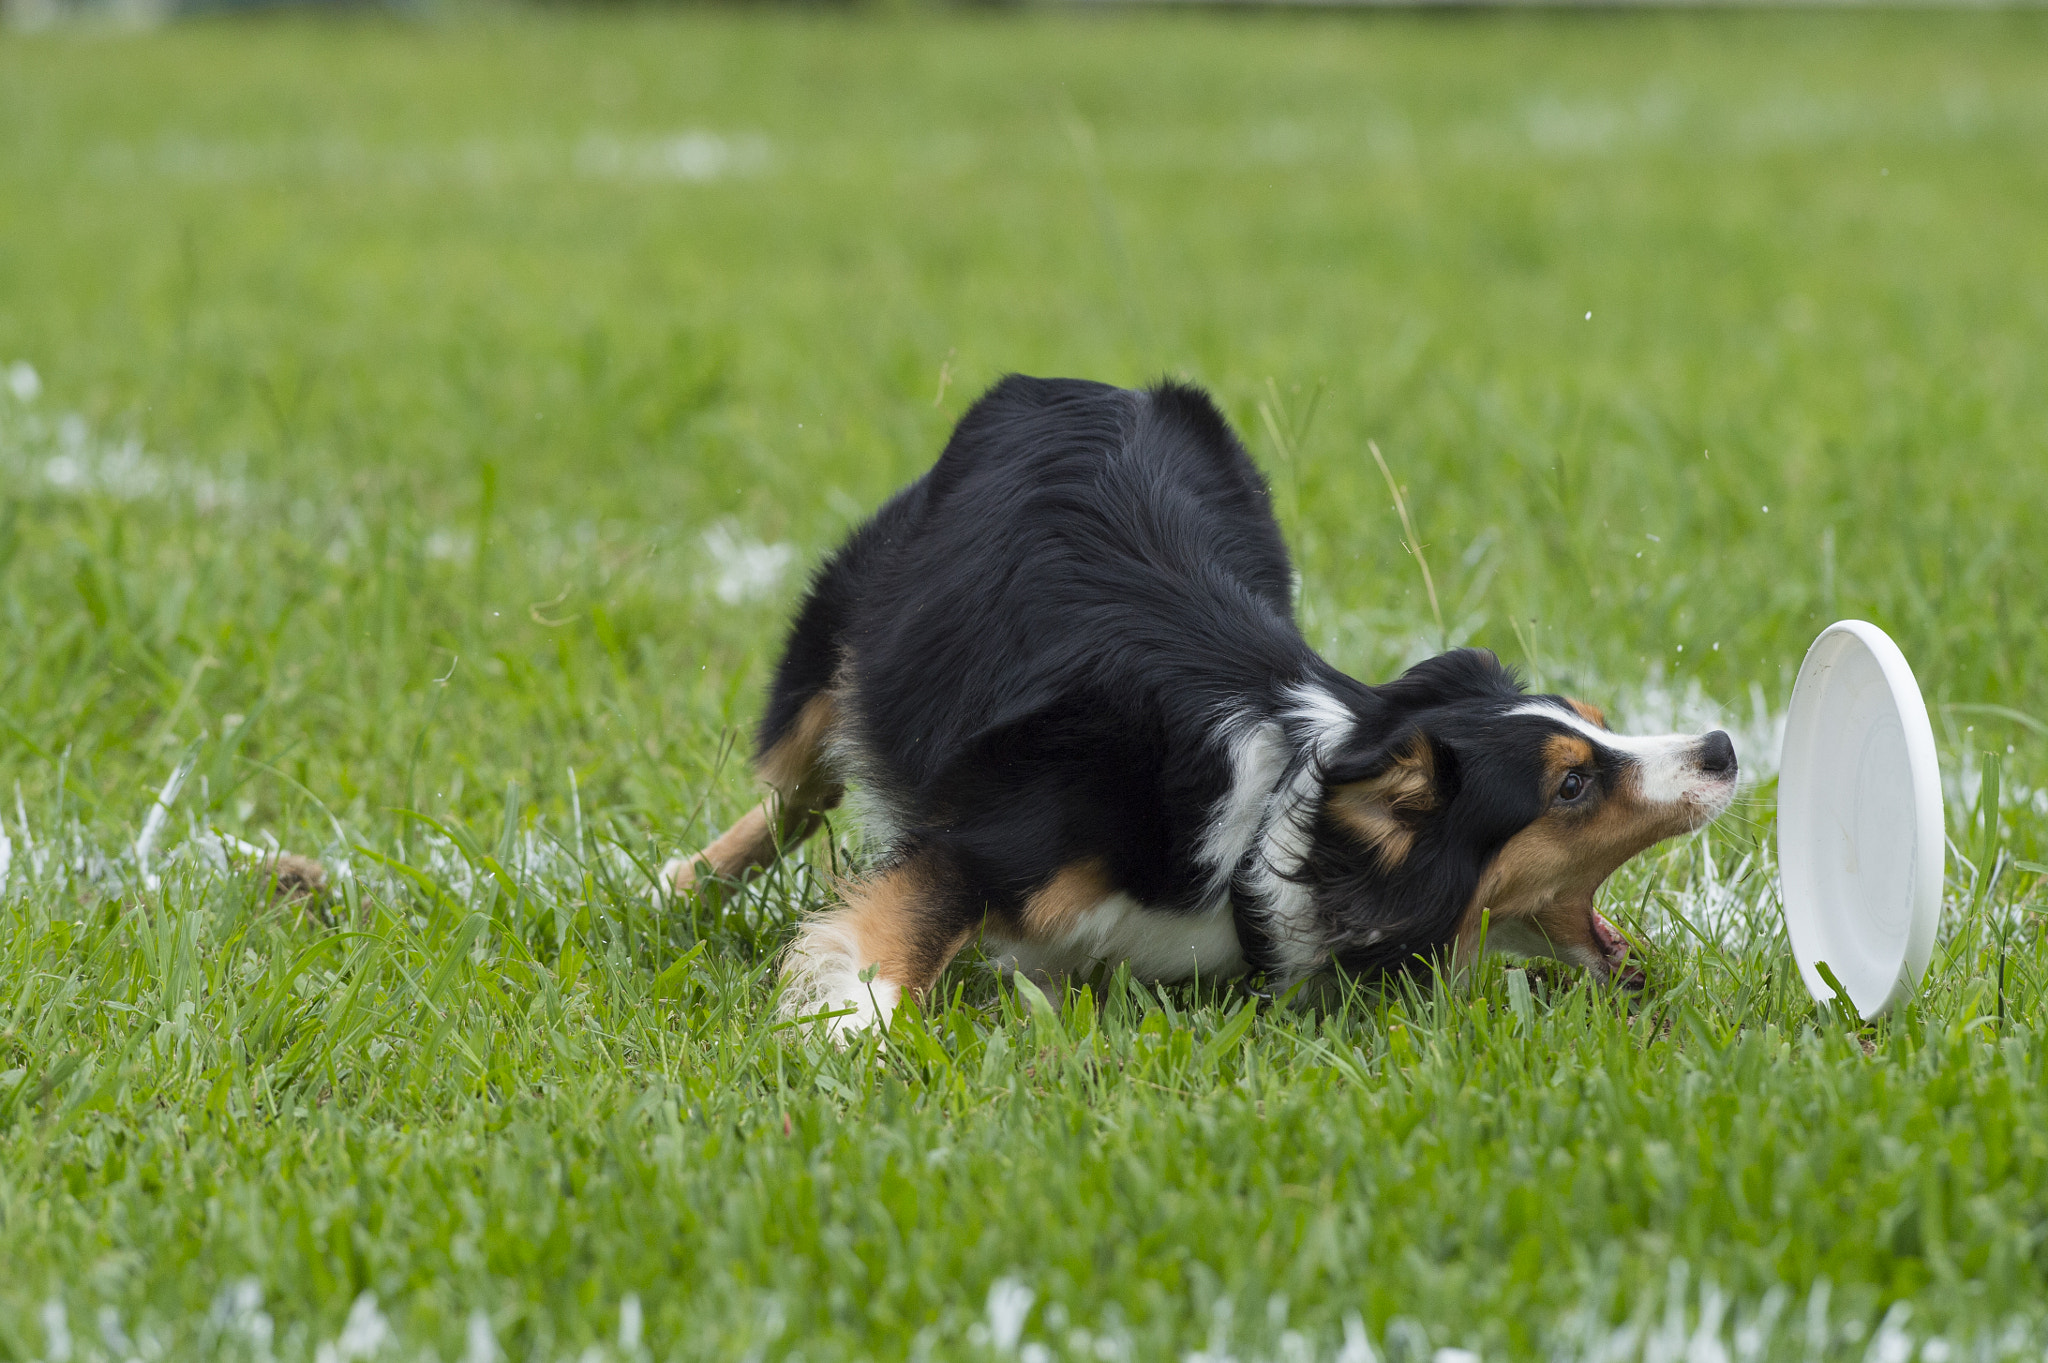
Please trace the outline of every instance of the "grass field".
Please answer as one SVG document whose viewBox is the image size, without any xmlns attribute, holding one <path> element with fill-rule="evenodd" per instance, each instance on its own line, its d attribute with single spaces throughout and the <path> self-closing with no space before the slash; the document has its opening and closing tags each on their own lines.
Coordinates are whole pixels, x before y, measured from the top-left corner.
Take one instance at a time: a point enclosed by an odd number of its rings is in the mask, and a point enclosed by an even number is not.
<svg viewBox="0 0 2048 1363">
<path fill-rule="evenodd" d="M 2048 843 L 2048 14 L 870 15 L 482 11 L 436 20 L 200 22 L 152 34 L 0 36 L 0 1359 L 1120 1359 L 1655 1360 L 2038 1358 L 2048 1346 L 2048 963 L 2033 872 Z M 745 807 L 744 735 L 805 564 L 930 458 L 972 394 L 1005 370 L 1208 383 L 1268 466 L 1301 567 L 1304 626 L 1337 663 L 1375 680 L 1448 642 L 1475 642 L 1638 725 L 1726 723 L 1759 782 L 1729 819 L 1619 876 L 1606 911 L 1651 942 L 1651 990 L 1636 1004 L 1495 960 L 1464 987 L 1354 997 L 1320 1013 L 1106 978 L 1075 999 L 1022 999 L 970 960 L 886 1047 L 839 1053 L 772 1026 L 771 963 L 796 914 L 823 899 L 828 846 L 721 900 L 655 906 L 647 871 Z M 1774 726 L 1806 642 L 1850 614 L 1893 631 L 1936 709 L 1953 839 L 1945 936 L 1919 1003 L 1860 1033 L 1806 1001 L 1779 931 L 1771 844 Z M 323 859 L 335 890 L 312 904 L 271 902 L 255 860 L 276 845 Z M 1364 443 L 1375 438 L 1406 489 L 1438 595 L 1434 607 Z"/>
</svg>

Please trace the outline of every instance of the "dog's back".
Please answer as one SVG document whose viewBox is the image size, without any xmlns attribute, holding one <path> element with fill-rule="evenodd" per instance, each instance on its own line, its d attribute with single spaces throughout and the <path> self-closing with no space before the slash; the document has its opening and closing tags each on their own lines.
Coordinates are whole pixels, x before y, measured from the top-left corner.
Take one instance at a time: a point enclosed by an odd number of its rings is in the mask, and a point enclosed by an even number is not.
<svg viewBox="0 0 2048 1363">
<path fill-rule="evenodd" d="M 759 735 L 764 753 L 783 738 L 813 697 L 833 685 L 851 685 L 859 698 L 867 756 L 904 795 L 925 795 L 990 735 L 1085 696 L 1092 713 L 1065 721 L 1090 728 L 1146 722 L 1148 708 L 1213 707 L 1233 685 L 1266 685 L 1303 667 L 1305 651 L 1291 618 L 1291 566 L 1260 474 L 1205 395 L 1171 383 L 1143 393 L 1090 382 L 1011 376 L 974 404 L 933 469 L 885 505 L 819 572 L 795 624 Z"/>
</svg>

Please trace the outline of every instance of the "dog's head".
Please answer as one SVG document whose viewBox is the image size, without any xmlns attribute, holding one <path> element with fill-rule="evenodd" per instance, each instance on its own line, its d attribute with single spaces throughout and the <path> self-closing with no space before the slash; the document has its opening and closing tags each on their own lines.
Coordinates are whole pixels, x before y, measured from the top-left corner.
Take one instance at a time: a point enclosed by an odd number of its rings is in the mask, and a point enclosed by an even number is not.
<svg viewBox="0 0 2048 1363">
<path fill-rule="evenodd" d="M 1324 763 L 1321 813 L 1304 870 L 1316 897 L 1318 918 L 1340 964 L 1368 970 L 1402 966 L 1421 952 L 1451 943 L 1462 958 L 1478 950 L 1483 915 L 1488 946 L 1572 962 L 1627 983 L 1641 982 L 1624 940 L 1595 910 L 1596 891 L 1619 866 L 1658 841 L 1702 827 L 1727 807 L 1736 788 L 1737 760 L 1727 733 L 1630 738 L 1611 732 L 1596 709 L 1558 695 L 1531 696 L 1489 652 L 1462 650 L 1425 662 L 1374 694 L 1386 709 L 1365 729 L 1376 735 Z"/>
</svg>

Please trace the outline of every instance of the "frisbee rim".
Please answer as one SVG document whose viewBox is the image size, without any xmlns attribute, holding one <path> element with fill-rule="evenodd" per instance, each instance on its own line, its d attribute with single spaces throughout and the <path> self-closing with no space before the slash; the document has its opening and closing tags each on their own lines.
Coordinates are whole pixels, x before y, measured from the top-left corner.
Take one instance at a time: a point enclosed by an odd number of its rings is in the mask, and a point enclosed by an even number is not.
<svg viewBox="0 0 2048 1363">
<path fill-rule="evenodd" d="M 1782 912 L 1798 968 L 1812 998 L 1823 1003 L 1837 996 L 1819 973 L 1821 905 L 1832 902 L 1819 892 L 1825 871 L 1822 851 L 1811 836 L 1798 846 L 1787 835 L 1785 810 L 1805 804 L 1797 818 L 1809 829 L 1818 821 L 1806 815 L 1818 797 L 1817 785 L 1808 785 L 1809 764 L 1829 737 L 1825 712 L 1818 709 L 1832 671 L 1858 644 L 1877 665 L 1900 725 L 1909 777 L 1910 821 L 1915 841 L 1907 925 L 1899 963 L 1888 989 L 1866 1002 L 1855 997 L 1859 985 L 1835 971 L 1863 1021 L 1874 1020 L 1913 995 L 1930 961 L 1940 918 L 1946 844 L 1939 766 L 1928 710 L 1910 666 L 1895 642 L 1878 625 L 1850 618 L 1824 628 L 1805 654 L 1788 708 L 1780 775 L 1778 836 Z"/>
</svg>

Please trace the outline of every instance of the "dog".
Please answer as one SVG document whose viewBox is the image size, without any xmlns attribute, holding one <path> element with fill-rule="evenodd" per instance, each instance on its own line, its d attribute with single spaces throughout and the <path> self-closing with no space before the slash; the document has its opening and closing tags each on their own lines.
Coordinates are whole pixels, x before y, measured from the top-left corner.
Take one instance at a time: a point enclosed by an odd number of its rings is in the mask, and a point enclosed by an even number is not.
<svg viewBox="0 0 2048 1363">
<path fill-rule="evenodd" d="M 934 467 L 888 502 L 818 569 L 790 630 L 758 733 L 756 768 L 767 798 L 702 852 L 662 868 L 675 893 L 765 865 L 812 833 L 849 790 L 878 862 L 800 926 L 782 964 L 784 1015 L 826 1017 L 836 1036 L 886 1023 L 903 996 L 926 992 L 957 953 L 977 937 L 1005 968 L 1051 978 L 1124 962 L 1149 982 L 1257 974 L 1280 986 L 1332 967 L 1367 976 L 1470 960 L 1483 945 L 1578 964 L 1603 979 L 1641 986 L 1626 940 L 1594 909 L 1598 888 L 1624 862 L 1659 841 L 1701 828 L 1730 804 L 1739 768 L 1729 735 L 1622 737 L 1589 704 L 1531 693 L 1490 652 L 1462 648 L 1422 662 L 1386 684 L 1365 685 L 1329 665 L 1305 641 L 1292 615 L 1293 569 L 1261 474 L 1207 395 L 1181 383 L 1130 391 L 1088 381 L 1009 376 L 966 412 Z"/>
</svg>

